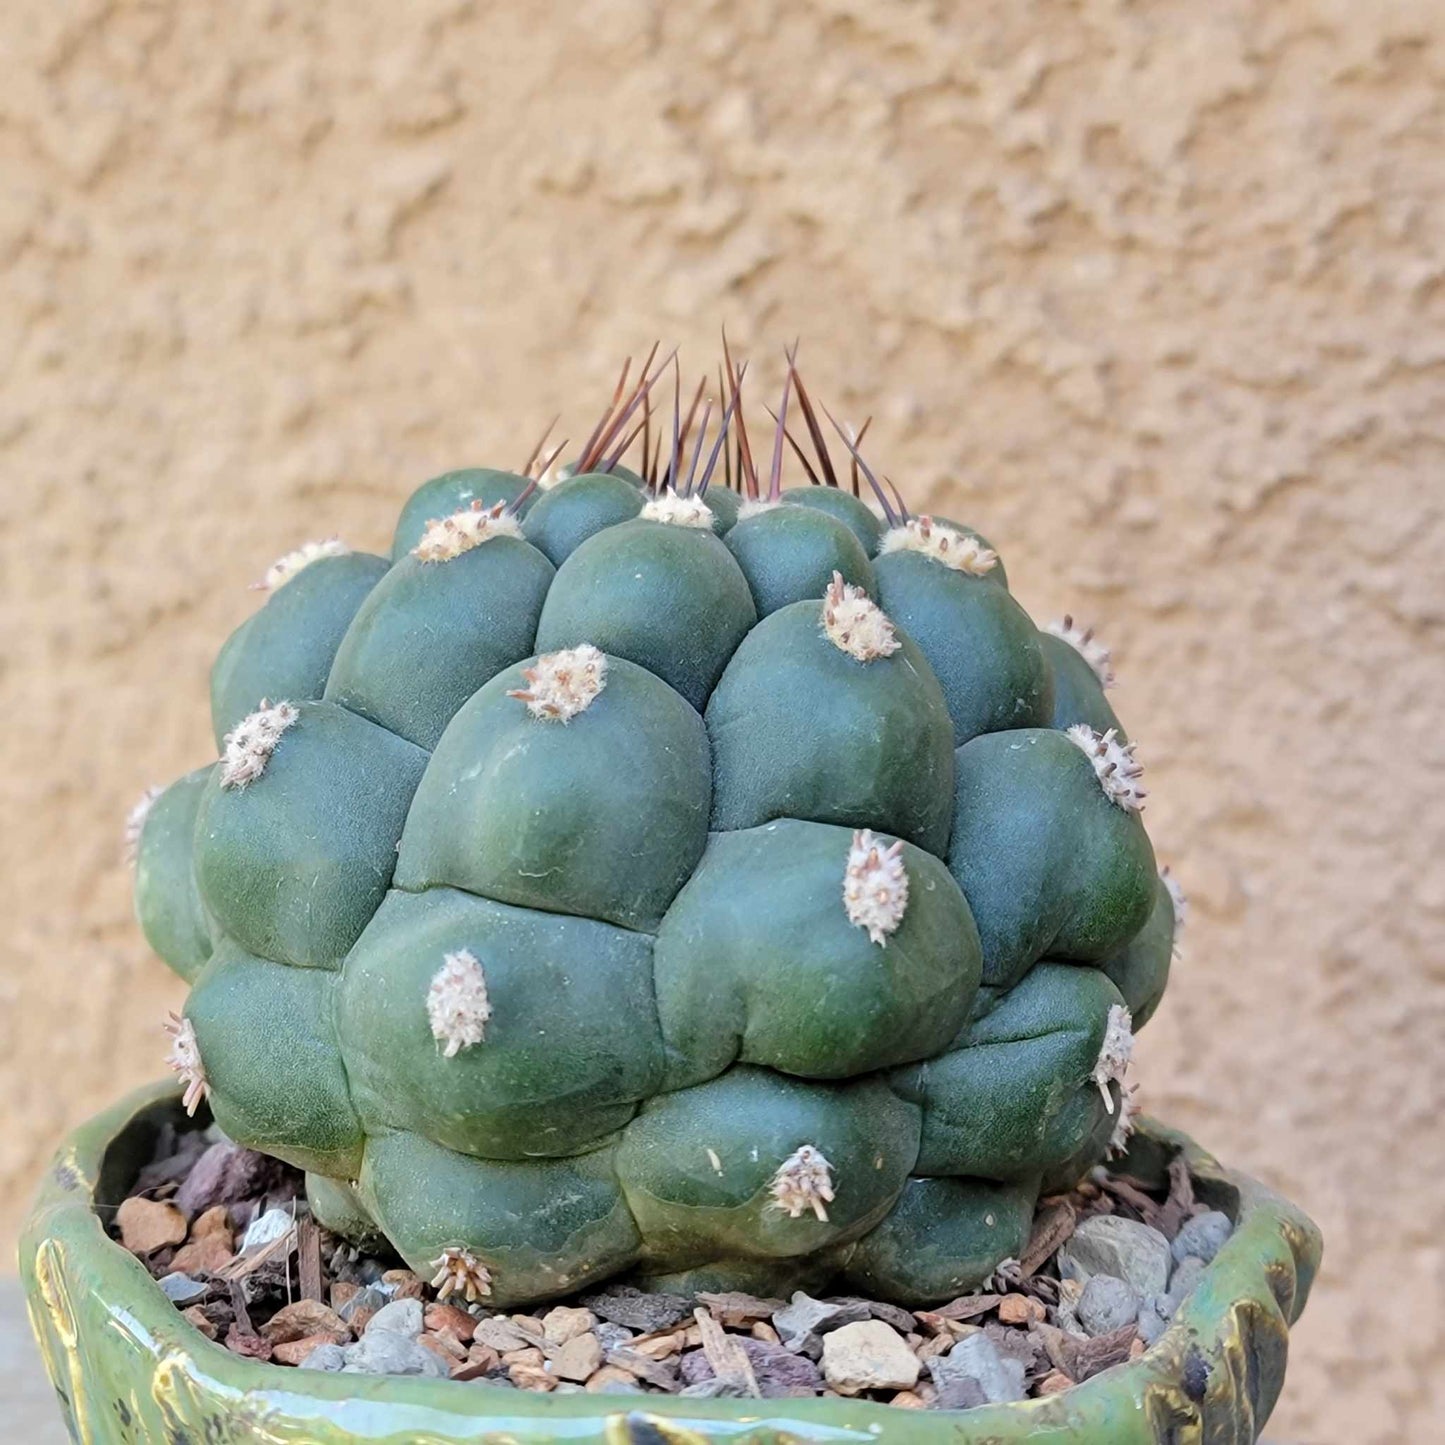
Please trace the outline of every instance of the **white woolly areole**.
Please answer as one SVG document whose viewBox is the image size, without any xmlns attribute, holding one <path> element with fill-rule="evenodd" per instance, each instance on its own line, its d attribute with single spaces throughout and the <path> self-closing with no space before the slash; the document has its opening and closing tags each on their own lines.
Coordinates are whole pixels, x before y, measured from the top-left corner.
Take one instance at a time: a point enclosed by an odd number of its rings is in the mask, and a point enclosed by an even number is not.
<svg viewBox="0 0 1445 1445">
<path fill-rule="evenodd" d="M 639 515 L 644 519 L 666 524 L 710 530 L 713 526 L 713 515 L 701 496 L 679 496 L 670 486 L 646 502 Z"/>
<path fill-rule="evenodd" d="M 1130 1011 L 1123 1004 L 1111 1005 L 1107 1017 L 1105 1035 L 1098 1058 L 1091 1075 L 1092 1080 L 1099 1088 L 1109 1114 L 1114 1112 L 1114 1103 L 1108 1088 L 1111 1082 L 1123 1082 L 1131 1059 L 1134 1040 Z"/>
<path fill-rule="evenodd" d="M 485 1025 L 492 1015 L 484 973 L 476 957 L 467 949 L 445 953 L 443 963 L 430 982 L 426 1004 L 432 1035 L 444 1046 L 442 1052 L 447 1059 L 453 1057 L 462 1049 L 483 1042 Z"/>
<path fill-rule="evenodd" d="M 1106 1150 L 1106 1156 L 1112 1158 L 1125 1152 L 1130 1138 L 1135 1130 L 1140 1108 L 1137 1101 L 1138 1085 L 1132 1085 L 1121 1088 L 1120 1108 Z"/>
<path fill-rule="evenodd" d="M 909 884 L 902 856 L 903 843 L 900 839 L 885 847 L 869 830 L 855 831 L 846 866 L 842 893 L 849 922 L 866 930 L 871 942 L 886 947 L 887 937 L 898 928 L 906 912 Z"/>
<path fill-rule="evenodd" d="M 528 688 L 509 690 L 508 696 L 524 702 L 535 718 L 565 722 L 588 708 L 605 687 L 608 661 L 606 656 L 592 644 L 582 644 L 577 647 L 540 655 L 533 666 L 524 669 L 523 675 L 528 684 Z"/>
<path fill-rule="evenodd" d="M 780 501 L 767 498 L 745 498 L 740 505 L 737 514 L 737 520 L 740 521 L 775 510 L 784 504 Z"/>
<path fill-rule="evenodd" d="M 1096 676 L 1102 688 L 1107 690 L 1115 684 L 1115 679 L 1110 650 L 1098 640 L 1092 627 L 1082 628 L 1077 625 L 1072 616 L 1066 614 L 1062 619 L 1048 624 L 1047 631 L 1070 646 L 1084 659 Z"/>
<path fill-rule="evenodd" d="M 822 626 L 826 636 L 837 647 L 863 663 L 891 655 L 901 647 L 893 623 L 861 587 L 845 583 L 841 573 L 835 571 L 823 599 Z"/>
<path fill-rule="evenodd" d="M 1106 797 L 1126 812 L 1137 813 L 1142 811 L 1147 792 L 1139 783 L 1143 770 L 1135 755 L 1136 743 L 1121 743 L 1114 728 L 1101 735 L 1085 724 L 1077 724 L 1067 729 L 1066 735 L 1089 759 Z"/>
<path fill-rule="evenodd" d="M 825 1206 L 835 1198 L 830 1163 L 815 1146 L 805 1143 L 786 1159 L 773 1176 L 769 1187 L 774 1206 L 787 1213 L 790 1218 L 797 1218 L 810 1210 L 819 1221 L 826 1222 L 829 1217 Z"/>
<path fill-rule="evenodd" d="M 479 500 L 474 500 L 470 506 L 441 519 L 430 520 L 412 553 L 420 562 L 431 563 L 451 560 L 497 537 L 523 538 L 523 534 L 516 517 L 509 511 L 504 500 L 487 509 Z"/>
<path fill-rule="evenodd" d="M 478 1303 L 491 1293 L 491 1275 L 488 1269 L 471 1250 L 459 1246 L 447 1246 L 430 1266 L 437 1271 L 431 1283 L 437 1289 L 439 1299 L 444 1302 L 452 1293 L 462 1296 L 470 1303 Z"/>
<path fill-rule="evenodd" d="M 168 1066 L 185 1085 L 182 1101 L 188 1116 L 193 1116 L 199 1104 L 208 1092 L 208 1085 L 194 1028 L 189 1019 L 172 1012 L 164 1026 L 172 1041 L 167 1060 Z"/>
<path fill-rule="evenodd" d="M 299 710 L 286 700 L 272 704 L 263 698 L 259 708 L 241 721 L 224 739 L 220 783 L 223 788 L 242 789 L 261 776 L 282 736 L 299 718 Z"/>
<path fill-rule="evenodd" d="M 258 590 L 275 591 L 291 580 L 313 562 L 328 557 L 347 555 L 351 550 L 338 536 L 327 539 L 307 542 L 273 562 L 260 581 L 255 585 Z"/>
<path fill-rule="evenodd" d="M 1189 900 L 1177 877 L 1167 864 L 1160 871 L 1160 877 L 1171 897 L 1176 931 L 1181 930 L 1185 924 L 1189 910 Z"/>
<path fill-rule="evenodd" d="M 916 551 L 950 568 L 975 576 L 984 576 L 997 566 L 997 554 L 969 535 L 925 515 L 910 520 L 885 532 L 879 546 L 879 555 L 908 550 Z"/>
<path fill-rule="evenodd" d="M 152 786 L 143 793 L 127 814 L 123 831 L 125 859 L 132 864 L 137 860 L 141 835 L 154 804 L 165 790 L 159 786 Z"/>
</svg>

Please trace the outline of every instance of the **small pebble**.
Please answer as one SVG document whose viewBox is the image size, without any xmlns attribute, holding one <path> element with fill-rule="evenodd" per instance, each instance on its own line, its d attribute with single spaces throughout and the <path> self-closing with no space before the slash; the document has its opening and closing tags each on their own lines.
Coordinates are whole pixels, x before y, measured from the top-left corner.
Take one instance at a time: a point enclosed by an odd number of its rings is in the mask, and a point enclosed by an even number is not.
<svg viewBox="0 0 1445 1445">
<path fill-rule="evenodd" d="M 159 1282 L 161 1289 L 171 1301 L 181 1306 L 193 1304 L 208 1294 L 209 1285 L 194 1280 L 184 1273 L 174 1272 L 162 1277 Z"/>
<path fill-rule="evenodd" d="M 184 1214 L 172 1204 L 135 1196 L 123 1201 L 115 1214 L 124 1247 L 138 1254 L 148 1254 L 167 1246 L 180 1244 L 186 1237 L 188 1227 Z"/>
<path fill-rule="evenodd" d="M 1114 1332 L 1137 1318 L 1141 1302 L 1138 1292 L 1124 1280 L 1105 1274 L 1093 1275 L 1085 1286 L 1076 1306 L 1077 1318 L 1087 1334 L 1097 1336 Z"/>
<path fill-rule="evenodd" d="M 381 1309 L 389 1302 L 390 1296 L 375 1285 L 369 1285 L 353 1294 L 338 1307 L 337 1312 L 344 1321 L 351 1323 L 359 1316 L 373 1315 Z"/>
<path fill-rule="evenodd" d="M 424 1323 L 423 1310 L 420 1300 L 404 1298 L 391 1301 L 377 1312 L 366 1325 L 365 1334 L 369 1336 L 379 1333 L 390 1333 L 412 1340 L 420 1336 Z"/>
<path fill-rule="evenodd" d="M 293 1228 L 295 1221 L 291 1211 L 279 1207 L 268 1210 L 249 1225 L 245 1232 L 239 1252 L 243 1255 L 253 1252 L 283 1237 Z"/>
<path fill-rule="evenodd" d="M 887 1389 L 911 1389 L 917 1382 L 921 1367 L 919 1361 L 896 1331 L 881 1321 L 868 1319 L 847 1324 L 832 1330 L 823 1337 L 822 1368 L 827 1383 L 841 1394 L 854 1396 L 864 1390 Z"/>
<path fill-rule="evenodd" d="M 1171 1275 L 1169 1288 L 1166 1294 L 1159 1298 L 1160 1312 L 1170 1319 L 1195 1287 L 1207 1267 L 1205 1261 L 1195 1256 L 1189 1256 L 1176 1265 Z"/>
<path fill-rule="evenodd" d="M 1228 1216 L 1219 1211 L 1209 1211 L 1186 1220 L 1171 1244 L 1172 1259 L 1180 1263 L 1189 1258 L 1196 1258 L 1206 1263 L 1210 1263 L 1233 1232 L 1233 1225 Z"/>
<path fill-rule="evenodd" d="M 451 1371 L 440 1356 L 414 1339 L 392 1330 L 368 1330 L 360 1342 L 344 1348 L 344 1372 L 384 1375 L 416 1375 L 445 1379 Z M 417 1301 L 401 1301 L 402 1304 L 417 1304 Z"/>
<path fill-rule="evenodd" d="M 341 1372 L 346 1363 L 345 1352 L 341 1346 L 333 1343 L 324 1343 L 316 1346 L 300 1363 L 300 1368 L 330 1372 Z"/>
<path fill-rule="evenodd" d="M 1085 1283 L 1095 1274 L 1107 1274 L 1126 1281 L 1143 1298 L 1163 1293 L 1167 1288 L 1171 1259 L 1170 1244 L 1163 1234 L 1150 1226 L 1115 1215 L 1094 1215 L 1081 1222 L 1070 1239 L 1060 1248 L 1058 1259 L 1061 1276 Z"/>
<path fill-rule="evenodd" d="M 1170 1322 L 1159 1310 L 1159 1298 L 1155 1296 L 1147 1300 L 1141 1305 L 1136 1321 L 1139 1337 L 1147 1346 L 1152 1346 L 1164 1334 Z"/>
<path fill-rule="evenodd" d="M 932 1358 L 927 1364 L 942 1399 L 949 1391 L 949 1386 L 964 1380 L 974 1381 L 982 1392 L 984 1402 L 1001 1403 L 1025 1398 L 1025 1367 L 1021 1361 L 1005 1357 L 991 1338 L 984 1332 L 962 1338 L 948 1354 Z M 944 1408 L 970 1408 L 960 1404 Z"/>
</svg>

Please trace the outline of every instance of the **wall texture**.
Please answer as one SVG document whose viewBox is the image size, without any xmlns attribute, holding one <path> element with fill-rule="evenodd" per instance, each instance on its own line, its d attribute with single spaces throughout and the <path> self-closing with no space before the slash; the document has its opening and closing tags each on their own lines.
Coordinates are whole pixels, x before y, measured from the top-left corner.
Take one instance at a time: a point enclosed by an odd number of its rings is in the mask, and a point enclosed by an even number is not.
<svg viewBox="0 0 1445 1445">
<path fill-rule="evenodd" d="M 784 0 L 699 4 L 453 0 L 197 3 L 174 0 L 11 0 L 0 16 L 0 629 L 4 753 L 0 904 L 10 932 L 0 982 L 0 1232 L 10 1239 L 31 1180 L 61 1128 L 160 1066 L 162 1014 L 180 995 L 132 925 L 117 825 L 135 793 L 207 758 L 205 671 L 216 644 L 254 603 L 245 585 L 301 537 L 332 532 L 377 548 L 405 491 L 434 471 L 479 460 L 516 465 L 554 410 L 578 433 L 608 392 L 619 356 L 660 336 L 709 362 L 720 322 L 760 357 L 799 334 L 812 384 L 854 417 L 877 413 L 871 451 L 912 494 L 977 523 L 1002 546 L 1020 596 L 1041 618 L 1067 608 L 1105 625 L 1124 679 L 1118 701 L 1152 774 L 1151 831 L 1195 899 L 1185 965 L 1141 1049 L 1147 1104 L 1308 1205 L 1327 1231 L 1327 1269 L 1299 1342 L 1276 1432 L 1310 1441 L 1425 1439 L 1440 1418 L 1445 1269 L 1441 1240 L 1445 743 L 1439 725 L 1445 560 L 1445 15 L 1436 0 L 1027 0 Z"/>
</svg>

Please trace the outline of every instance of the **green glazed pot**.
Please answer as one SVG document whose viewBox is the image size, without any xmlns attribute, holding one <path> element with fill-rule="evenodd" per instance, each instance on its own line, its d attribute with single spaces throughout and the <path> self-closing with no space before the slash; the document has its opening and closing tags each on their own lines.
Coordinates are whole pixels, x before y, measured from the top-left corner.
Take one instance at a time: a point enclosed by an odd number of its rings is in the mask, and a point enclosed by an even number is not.
<svg viewBox="0 0 1445 1445">
<path fill-rule="evenodd" d="M 140 1262 L 105 1235 L 98 1213 L 116 1207 L 139 1166 L 150 1158 L 160 1125 L 181 1120 L 177 1090 L 167 1083 L 138 1091 L 82 1126 L 62 1145 L 22 1235 L 20 1255 L 33 1327 L 72 1436 L 86 1445 L 220 1445 L 261 1440 L 276 1445 L 453 1445 L 458 1442 L 666 1445 L 896 1442 L 900 1445 L 1147 1445 L 1221 1445 L 1255 1441 L 1283 1386 L 1290 1325 L 1303 1307 L 1322 1252 L 1318 1230 L 1299 1210 L 1258 1183 L 1227 1171 L 1183 1135 L 1146 1120 L 1131 1144 L 1128 1172 L 1147 1180 L 1161 1178 L 1174 1154 L 1184 1152 L 1201 1198 L 1234 1218 L 1237 1228 L 1162 1338 L 1141 1357 L 1050 1398 L 959 1412 L 902 1410 L 865 1401 L 833 1399 L 766 1401 L 577 1394 L 557 1396 L 464 1383 L 298 1371 L 234 1356 L 193 1329 L 164 1297 Z"/>
</svg>

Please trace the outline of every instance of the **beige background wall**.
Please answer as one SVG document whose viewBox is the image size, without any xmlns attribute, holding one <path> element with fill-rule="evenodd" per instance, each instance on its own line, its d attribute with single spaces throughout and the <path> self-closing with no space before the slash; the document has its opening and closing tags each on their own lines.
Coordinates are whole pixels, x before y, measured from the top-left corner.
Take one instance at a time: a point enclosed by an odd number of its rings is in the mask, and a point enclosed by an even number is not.
<svg viewBox="0 0 1445 1445">
<path fill-rule="evenodd" d="M 1423 1441 L 1440 1422 L 1442 1094 L 1441 644 L 1445 438 L 1445 13 L 1436 0 L 1081 0 L 1077 3 L 557 3 L 10 0 L 0 15 L 0 719 L 0 905 L 10 933 L 0 977 L 0 1233 L 10 1240 L 31 1179 L 60 1129 L 160 1066 L 162 1013 L 181 996 L 132 926 L 117 828 L 135 793 L 207 758 L 205 671 L 216 644 L 254 603 L 245 585 L 300 538 L 331 532 L 379 548 L 404 492 L 432 472 L 477 460 L 515 465 L 555 409 L 581 434 L 623 354 L 661 336 L 709 363 L 720 321 L 759 354 L 801 334 L 812 383 L 854 417 L 878 413 L 871 451 L 914 495 L 971 520 L 1000 542 L 1021 598 L 1042 618 L 1068 607 L 1105 625 L 1124 679 L 1117 699 L 1152 773 L 1151 831 L 1195 898 L 1185 966 L 1141 1049 L 1148 1104 L 1305 1203 L 1328 1232 L 1327 1269 L 1299 1342 L 1276 1433 L 1311 1441 Z"/>
</svg>

